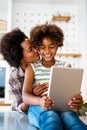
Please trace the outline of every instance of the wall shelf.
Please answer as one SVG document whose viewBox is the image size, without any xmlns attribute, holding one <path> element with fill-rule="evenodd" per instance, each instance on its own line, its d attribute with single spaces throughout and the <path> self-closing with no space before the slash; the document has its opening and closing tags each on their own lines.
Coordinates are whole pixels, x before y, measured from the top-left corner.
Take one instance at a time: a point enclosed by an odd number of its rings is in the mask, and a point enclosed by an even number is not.
<svg viewBox="0 0 87 130">
<path fill-rule="evenodd" d="M 65 16 L 57 15 L 59 16 L 53 15 L 52 20 L 52 22 L 61 21 L 69 22 L 68 21 L 72 18 L 69 16 Z"/>
<path fill-rule="evenodd" d="M 11 103 L 0 102 L 0 106 L 11 106 Z"/>
<path fill-rule="evenodd" d="M 73 57 L 81 57 L 81 54 L 79 53 L 57 53 L 56 56 L 63 56 L 68 57 L 66 56 Z"/>
<path fill-rule="evenodd" d="M 0 34 L 2 34 L 7 31 L 7 21 L 2 19 L 0 19 Z"/>
</svg>

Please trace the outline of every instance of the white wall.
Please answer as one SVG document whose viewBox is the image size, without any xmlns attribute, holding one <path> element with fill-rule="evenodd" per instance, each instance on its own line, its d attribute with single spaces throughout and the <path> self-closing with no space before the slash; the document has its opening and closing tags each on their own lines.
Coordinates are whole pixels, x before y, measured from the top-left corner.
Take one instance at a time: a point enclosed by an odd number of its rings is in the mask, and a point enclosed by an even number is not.
<svg viewBox="0 0 87 130">
<path fill-rule="evenodd" d="M 7 15 L 8 5 L 8 0 L 0 0 L 0 19 L 5 19 L 6 20 L 7 19 Z"/>
<path fill-rule="evenodd" d="M 84 6 L 83 10 L 84 14 L 83 12 L 82 17 L 84 15 L 83 21 L 83 25 L 82 32 L 84 34 L 83 38 L 83 42 L 82 47 L 83 45 L 83 52 L 82 50 L 83 54 L 83 64 L 85 69 L 84 74 L 84 78 L 82 90 L 85 102 L 86 101 L 87 102 L 87 1 L 84 1 L 84 3 L 86 6 Z"/>
</svg>

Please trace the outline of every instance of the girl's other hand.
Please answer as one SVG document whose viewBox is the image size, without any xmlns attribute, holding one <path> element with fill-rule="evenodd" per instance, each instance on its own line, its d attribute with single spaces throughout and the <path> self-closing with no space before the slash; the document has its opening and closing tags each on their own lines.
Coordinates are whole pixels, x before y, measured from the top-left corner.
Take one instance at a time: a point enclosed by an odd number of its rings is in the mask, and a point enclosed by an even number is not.
<svg viewBox="0 0 87 130">
<path fill-rule="evenodd" d="M 40 106 L 44 107 L 42 108 L 46 110 L 51 109 L 54 103 L 52 99 L 49 97 L 45 95 L 46 96 L 42 96 L 40 100 Z"/>
</svg>

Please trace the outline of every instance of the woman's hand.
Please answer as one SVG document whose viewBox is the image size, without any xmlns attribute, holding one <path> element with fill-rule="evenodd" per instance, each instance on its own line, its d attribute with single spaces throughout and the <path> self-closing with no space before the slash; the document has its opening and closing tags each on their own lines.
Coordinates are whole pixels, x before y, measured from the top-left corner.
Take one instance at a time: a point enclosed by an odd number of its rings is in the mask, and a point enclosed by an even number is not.
<svg viewBox="0 0 87 130">
<path fill-rule="evenodd" d="M 81 108 L 83 105 L 83 99 L 81 95 L 79 94 L 74 96 L 69 100 L 68 104 L 70 107 L 71 108 L 77 110 L 81 109 Z"/>
<path fill-rule="evenodd" d="M 42 106 L 42 108 L 46 110 L 51 109 L 54 103 L 52 99 L 49 97 L 45 95 L 46 96 L 42 96 L 40 100 L 40 106 Z"/>
<path fill-rule="evenodd" d="M 33 93 L 35 96 L 39 96 L 43 94 L 44 92 L 48 91 L 48 83 L 39 84 L 41 83 L 37 84 L 33 89 Z"/>
</svg>

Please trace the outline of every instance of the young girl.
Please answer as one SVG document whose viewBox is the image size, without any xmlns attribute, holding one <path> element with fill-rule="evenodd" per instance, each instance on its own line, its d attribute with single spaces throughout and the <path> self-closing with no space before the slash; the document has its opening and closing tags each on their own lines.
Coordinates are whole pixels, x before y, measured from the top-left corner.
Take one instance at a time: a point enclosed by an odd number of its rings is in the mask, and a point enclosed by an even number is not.
<svg viewBox="0 0 87 130">
<path fill-rule="evenodd" d="M 23 99 L 26 104 L 31 104 L 29 108 L 28 115 L 30 123 L 41 130 L 82 130 L 86 130 L 87 128 L 84 123 L 80 120 L 76 112 L 72 111 L 62 112 L 57 112 L 51 109 L 53 104 L 55 103 L 52 99 L 45 94 L 44 93 L 40 96 L 34 96 L 32 93 L 32 89 L 35 84 L 40 83 L 40 84 L 47 83 L 47 85 L 49 84 L 49 80 L 51 68 L 52 66 L 65 67 L 69 67 L 70 65 L 68 63 L 56 60 L 55 57 L 58 47 L 62 46 L 63 44 L 63 37 L 64 37 L 63 33 L 61 29 L 55 25 L 52 25 L 46 24 L 44 25 L 36 26 L 31 32 L 30 34 L 31 38 L 31 42 L 33 43 L 35 47 L 37 47 L 41 56 L 41 60 L 36 63 L 27 66 L 27 67 L 25 71 L 25 77 L 23 89 Z M 68 105 L 73 109 L 79 110 L 78 109 L 82 107 L 81 96 L 79 95 L 77 95 L 75 96 L 69 100 Z"/>
</svg>

